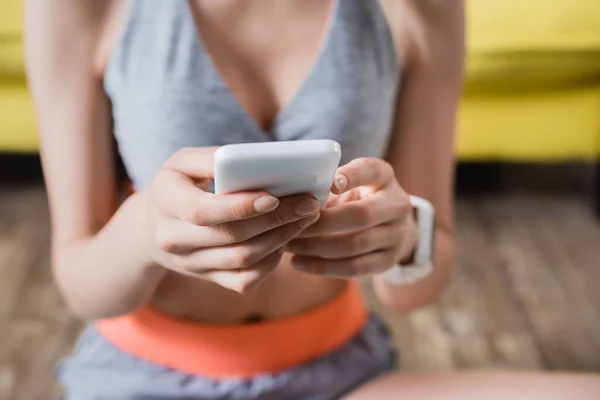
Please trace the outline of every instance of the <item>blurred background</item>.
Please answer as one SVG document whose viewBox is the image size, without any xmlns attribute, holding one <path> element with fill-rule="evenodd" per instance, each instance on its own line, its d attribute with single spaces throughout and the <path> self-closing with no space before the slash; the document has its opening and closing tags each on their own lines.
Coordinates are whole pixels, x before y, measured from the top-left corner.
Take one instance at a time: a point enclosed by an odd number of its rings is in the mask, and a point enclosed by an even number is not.
<svg viewBox="0 0 600 400">
<path fill-rule="evenodd" d="M 588 371 L 600 372 L 600 142 L 600 2 L 596 0 L 468 0 L 468 52 L 466 86 L 460 109 L 456 148 L 459 161 L 457 185 L 457 213 L 461 254 L 452 284 L 438 304 L 403 317 L 381 311 L 393 327 L 396 340 L 402 351 L 402 365 L 405 370 L 461 369 L 478 367 Z M 37 151 L 36 130 L 31 101 L 26 86 L 22 53 L 22 0 L 2 0 L 0 7 L 0 399 L 29 400 L 54 398 L 57 392 L 52 373 L 53 363 L 70 350 L 82 324 L 69 314 L 52 281 L 49 264 L 49 217 Z"/>
</svg>

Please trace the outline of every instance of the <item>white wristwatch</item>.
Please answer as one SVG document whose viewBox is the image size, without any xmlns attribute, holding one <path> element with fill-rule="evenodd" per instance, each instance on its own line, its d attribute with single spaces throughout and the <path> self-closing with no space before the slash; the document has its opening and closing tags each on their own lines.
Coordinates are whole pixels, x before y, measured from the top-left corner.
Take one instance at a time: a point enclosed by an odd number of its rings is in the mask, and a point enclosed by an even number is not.
<svg viewBox="0 0 600 400">
<path fill-rule="evenodd" d="M 415 196 L 409 196 L 411 203 L 415 209 L 418 234 L 417 242 L 412 264 L 408 265 L 395 265 L 380 275 L 385 281 L 393 285 L 409 285 L 425 278 L 431 274 L 433 270 L 433 258 L 434 236 L 435 232 L 434 227 L 434 220 L 435 214 L 433 206 L 430 202 L 422 198 Z"/>
</svg>

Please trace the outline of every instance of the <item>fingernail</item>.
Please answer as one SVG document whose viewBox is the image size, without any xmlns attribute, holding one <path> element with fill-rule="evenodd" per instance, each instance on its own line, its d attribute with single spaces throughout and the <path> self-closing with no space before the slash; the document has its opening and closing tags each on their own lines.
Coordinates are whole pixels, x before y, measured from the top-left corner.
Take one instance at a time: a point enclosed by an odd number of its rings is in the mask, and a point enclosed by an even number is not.
<svg viewBox="0 0 600 400">
<path fill-rule="evenodd" d="M 313 216 L 305 218 L 299 221 L 299 224 L 301 228 L 306 228 L 316 222 L 318 218 L 318 214 L 317 216 Z"/>
<path fill-rule="evenodd" d="M 262 196 L 255 200 L 253 204 L 255 211 L 262 213 L 271 211 L 277 208 L 279 204 L 279 200 L 272 196 Z"/>
<path fill-rule="evenodd" d="M 313 198 L 309 199 L 305 199 L 296 205 L 295 211 L 298 216 L 306 216 L 314 213 L 320 210 L 320 204 L 318 200 Z"/>
<path fill-rule="evenodd" d="M 334 184 L 336 188 L 340 191 L 344 191 L 347 185 L 348 181 L 348 180 L 345 176 L 341 175 L 339 175 L 334 178 Z"/>
</svg>

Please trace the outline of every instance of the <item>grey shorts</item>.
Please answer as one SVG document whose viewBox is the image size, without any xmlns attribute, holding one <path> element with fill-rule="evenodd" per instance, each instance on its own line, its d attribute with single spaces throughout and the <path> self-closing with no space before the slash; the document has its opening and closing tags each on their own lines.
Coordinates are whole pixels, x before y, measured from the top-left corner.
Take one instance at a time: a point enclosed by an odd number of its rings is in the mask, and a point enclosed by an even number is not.
<svg viewBox="0 0 600 400">
<path fill-rule="evenodd" d="M 268 400 L 314 400 L 337 399 L 364 383 L 395 368 L 397 358 L 387 330 L 378 317 L 372 314 L 368 322 L 356 336 L 340 348 L 316 360 L 284 371 L 259 375 L 246 379 L 230 379 L 216 380 L 188 374 L 146 361 L 117 349 L 91 325 L 83 332 L 72 355 L 58 364 L 56 376 L 65 389 L 65 400 L 171 400 L 214 400 L 218 399 L 237 400 L 263 399 Z"/>
</svg>

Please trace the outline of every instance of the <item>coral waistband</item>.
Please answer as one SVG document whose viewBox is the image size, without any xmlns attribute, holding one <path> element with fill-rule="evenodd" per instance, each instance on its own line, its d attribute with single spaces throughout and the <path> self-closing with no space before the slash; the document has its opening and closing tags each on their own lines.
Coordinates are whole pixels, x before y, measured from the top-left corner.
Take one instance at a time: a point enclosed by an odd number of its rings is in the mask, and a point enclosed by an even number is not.
<svg viewBox="0 0 600 400">
<path fill-rule="evenodd" d="M 248 377 L 262 373 L 275 372 L 296 366 L 322 356 L 340 347 L 358 333 L 368 319 L 368 311 L 358 283 L 351 280 L 340 294 L 330 301 L 312 310 L 284 319 L 250 324 L 216 325 L 171 316 L 148 307 L 126 316 L 96 321 L 96 327 L 107 340 L 123 351 L 151 362 L 169 367 L 190 374 L 214 378 L 235 377 Z"/>
</svg>

